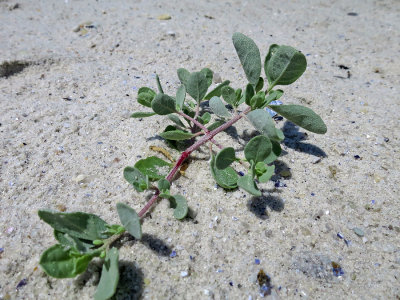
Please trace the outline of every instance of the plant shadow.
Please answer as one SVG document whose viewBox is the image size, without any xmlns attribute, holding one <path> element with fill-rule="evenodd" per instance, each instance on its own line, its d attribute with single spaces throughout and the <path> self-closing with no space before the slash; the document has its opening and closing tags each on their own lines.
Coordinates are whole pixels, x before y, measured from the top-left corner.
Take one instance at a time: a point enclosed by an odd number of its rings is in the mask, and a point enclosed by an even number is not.
<svg viewBox="0 0 400 300">
<path fill-rule="evenodd" d="M 257 217 L 264 220 L 269 218 L 267 209 L 268 207 L 273 211 L 279 212 L 283 211 L 284 207 L 284 203 L 282 199 L 278 197 L 271 195 L 267 195 L 269 196 L 254 197 L 250 198 L 247 204 L 248 209 Z"/>
<path fill-rule="evenodd" d="M 142 244 L 143 244 L 158 255 L 163 256 L 169 256 L 173 250 L 160 239 L 152 235 L 144 233 L 141 240 L 140 240 Z"/>
<path fill-rule="evenodd" d="M 302 152 L 319 157 L 327 157 L 327 154 L 320 148 L 316 146 L 311 144 L 305 143 L 302 141 L 307 139 L 308 135 L 307 133 L 299 131 L 299 127 L 289 121 L 286 121 L 282 129 L 283 133 L 284 131 L 285 138 L 283 141 L 284 145 L 296 151 Z"/>
<path fill-rule="evenodd" d="M 115 295 L 114 294 L 113 299 L 139 299 L 142 297 L 144 282 L 144 275 L 141 269 L 134 263 L 129 261 L 119 260 L 119 269 L 120 277 Z M 103 262 L 99 260 L 91 262 L 88 267 L 86 271 L 79 276 L 77 278 L 74 282 L 76 287 L 79 289 L 83 289 L 89 281 L 93 285 L 97 286 L 100 280 L 102 269 Z"/>
</svg>

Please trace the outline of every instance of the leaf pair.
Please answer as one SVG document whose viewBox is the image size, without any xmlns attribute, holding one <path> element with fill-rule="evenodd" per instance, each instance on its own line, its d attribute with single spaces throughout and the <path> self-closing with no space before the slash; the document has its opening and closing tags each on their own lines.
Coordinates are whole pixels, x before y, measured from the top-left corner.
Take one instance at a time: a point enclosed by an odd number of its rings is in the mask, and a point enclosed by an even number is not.
<svg viewBox="0 0 400 300">
<path fill-rule="evenodd" d="M 160 197 L 168 199 L 170 202 L 170 207 L 174 209 L 174 217 L 179 220 L 184 219 L 188 213 L 188 205 L 186 199 L 181 195 L 180 194 L 176 195 L 171 195 L 170 192 L 170 183 L 168 180 L 164 179 L 160 179 L 158 182 L 158 188 L 160 191 Z"/>
<path fill-rule="evenodd" d="M 298 79 L 302 75 L 305 70 L 307 65 L 306 60 L 303 54 L 292 47 L 283 45 L 281 46 L 275 44 L 270 47 L 264 62 L 264 71 L 269 83 L 269 91 L 276 85 L 287 85 L 292 83 Z M 261 58 L 259 49 L 252 39 L 240 33 L 234 33 L 232 38 L 234 46 L 238 55 L 246 76 L 251 85 L 258 90 L 264 84 L 259 80 L 261 73 Z"/>
<path fill-rule="evenodd" d="M 203 69 L 199 72 L 195 72 L 191 73 L 183 68 L 177 70 L 178 77 L 185 88 L 187 93 L 195 100 L 199 103 L 199 102 L 203 100 L 207 93 L 208 88 L 212 83 L 213 73 L 210 69 L 206 68 Z"/>
<path fill-rule="evenodd" d="M 40 258 L 40 264 L 46 273 L 53 277 L 60 278 L 69 278 L 74 277 L 84 271 L 91 260 L 95 257 L 100 255 L 100 251 L 91 248 L 95 247 L 93 241 L 102 240 L 109 237 L 107 233 L 108 228 L 107 223 L 96 215 L 79 212 L 71 213 L 64 213 L 47 210 L 40 210 L 38 214 L 40 218 L 54 228 L 54 235 L 60 244 L 55 245 L 45 251 Z"/>
</svg>

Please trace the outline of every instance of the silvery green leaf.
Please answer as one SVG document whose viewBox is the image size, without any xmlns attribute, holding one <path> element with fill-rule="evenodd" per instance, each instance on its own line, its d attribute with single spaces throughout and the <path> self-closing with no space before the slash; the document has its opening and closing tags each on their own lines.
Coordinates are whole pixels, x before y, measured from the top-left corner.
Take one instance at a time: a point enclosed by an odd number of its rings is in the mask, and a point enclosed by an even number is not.
<svg viewBox="0 0 400 300">
<path fill-rule="evenodd" d="M 139 217 L 135 210 L 123 203 L 117 203 L 117 210 L 121 223 L 128 233 L 130 234 L 137 239 L 141 239 L 142 235 L 142 231 Z"/>
<path fill-rule="evenodd" d="M 211 98 L 209 102 L 210 110 L 211 108 L 212 112 L 221 117 L 230 117 L 230 113 L 222 102 L 219 97 L 214 96 L 214 97 Z"/>
<path fill-rule="evenodd" d="M 208 86 L 208 81 L 203 72 L 195 72 L 191 73 L 187 81 L 186 88 L 187 93 L 194 99 L 198 102 L 199 102 L 203 99 L 207 92 Z"/>
<path fill-rule="evenodd" d="M 307 64 L 305 56 L 299 51 L 292 47 L 283 45 L 281 46 L 276 45 L 272 45 L 264 63 L 264 68 L 268 81 L 270 85 L 269 89 L 276 85 L 288 85 L 292 83 L 298 79 L 304 72 L 306 70 Z"/>
<path fill-rule="evenodd" d="M 176 108 L 175 110 L 176 104 L 175 99 L 165 94 L 160 94 L 155 95 L 157 96 L 153 99 L 153 100 L 151 105 L 154 112 L 159 115 L 167 115 L 176 112 Z"/>
<path fill-rule="evenodd" d="M 240 33 L 234 33 L 232 38 L 234 46 L 238 55 L 246 76 L 250 84 L 254 86 L 256 85 L 259 79 L 261 72 L 261 61 L 260 52 L 257 46 L 253 40 L 246 36 Z"/>
<path fill-rule="evenodd" d="M 321 117 L 317 115 L 314 111 L 306 107 L 298 105 L 292 105 L 280 105 L 279 106 L 271 105 L 269 107 L 276 112 L 290 121 L 299 126 L 312 132 L 319 134 L 323 134 L 327 132 L 327 128 Z"/>
<path fill-rule="evenodd" d="M 119 256 L 118 249 L 114 247 L 106 252 L 106 257 L 103 264 L 102 271 L 99 283 L 94 296 L 94 300 L 106 300 L 111 298 L 115 294 L 117 287 L 119 279 L 119 268 L 118 264 Z"/>
</svg>

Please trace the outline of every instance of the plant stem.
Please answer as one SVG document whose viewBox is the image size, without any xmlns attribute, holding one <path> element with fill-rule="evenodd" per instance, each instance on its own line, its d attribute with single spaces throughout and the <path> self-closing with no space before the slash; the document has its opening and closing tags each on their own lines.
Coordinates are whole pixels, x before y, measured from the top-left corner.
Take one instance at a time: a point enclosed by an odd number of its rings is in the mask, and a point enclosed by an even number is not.
<svg viewBox="0 0 400 300">
<path fill-rule="evenodd" d="M 204 130 L 205 133 L 209 133 L 210 131 L 202 124 L 194 118 L 193 118 L 186 114 L 180 111 L 177 112 L 177 113 L 186 119 L 189 120 L 195 124 L 195 125 L 203 130 Z M 224 147 L 221 145 L 213 139 L 211 139 L 209 140 L 219 148 L 221 149 Z"/>
<path fill-rule="evenodd" d="M 195 143 L 184 151 L 176 162 L 173 168 L 167 176 L 166 179 L 171 183 L 173 178 L 183 163 L 189 156 L 191 153 L 207 142 L 212 140 L 214 136 L 228 128 L 238 121 L 251 111 L 251 107 L 249 107 L 241 113 L 236 115 L 230 120 L 212 131 L 207 131 L 205 135 Z M 141 219 L 144 215 L 155 202 L 160 194 L 160 191 L 156 191 L 156 192 L 141 210 L 138 215 Z"/>
</svg>

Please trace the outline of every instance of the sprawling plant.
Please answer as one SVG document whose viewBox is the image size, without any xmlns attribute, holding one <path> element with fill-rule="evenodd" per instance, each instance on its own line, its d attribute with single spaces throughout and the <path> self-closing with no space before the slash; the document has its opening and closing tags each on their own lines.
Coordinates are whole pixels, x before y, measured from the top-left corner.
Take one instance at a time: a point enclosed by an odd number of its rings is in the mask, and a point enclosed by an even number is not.
<svg viewBox="0 0 400 300">
<path fill-rule="evenodd" d="M 182 150 L 179 158 L 174 162 L 168 162 L 156 156 L 147 157 L 124 169 L 124 177 L 137 192 L 152 191 L 153 195 L 139 213 L 124 203 L 117 203 L 117 211 L 122 225 L 110 225 L 96 215 L 81 212 L 65 213 L 46 210 L 39 211 L 39 217 L 54 228 L 54 235 L 58 243 L 45 251 L 40 258 L 40 264 L 45 272 L 52 277 L 61 278 L 73 277 L 85 271 L 90 261 L 99 256 L 103 261 L 101 278 L 94 299 L 109 299 L 115 292 L 119 280 L 118 261 L 118 250 L 111 245 L 123 235 L 126 231 L 138 240 L 142 237 L 142 232 L 140 220 L 159 198 L 169 199 L 175 219 L 184 219 L 188 214 L 188 205 L 186 199 L 180 194 L 173 195 L 170 191 L 170 185 L 178 172 L 183 172 L 182 168 L 192 152 L 208 142 L 210 146 L 210 171 L 217 184 L 223 188 L 229 190 L 240 188 L 255 196 L 263 195 L 258 186 L 270 180 L 275 170 L 273 163 L 281 153 L 280 143 L 284 138 L 283 132 L 276 127 L 269 110 L 273 111 L 299 126 L 317 134 L 324 134 L 327 129 L 321 118 L 309 108 L 294 104 L 280 105 L 273 105 L 285 93 L 280 89 L 273 89 L 277 86 L 289 85 L 297 80 L 306 69 L 306 58 L 301 52 L 289 46 L 272 44 L 265 58 L 263 67 L 268 84 L 266 89 L 264 80 L 261 76 L 262 66 L 260 51 L 252 39 L 240 33 L 234 33 L 232 40 L 249 83 L 243 88 L 234 89 L 230 85 L 230 81 L 224 81 L 209 92 L 213 77 L 213 72 L 207 68 L 192 73 L 182 68 L 178 69 L 177 74 L 181 84 L 173 96 L 165 94 L 157 75 L 158 92 L 146 87 L 139 88 L 137 102 L 153 110 L 148 112 L 135 112 L 132 118 L 142 118 L 156 115 L 167 116 L 174 125 L 169 125 L 159 134 L 171 148 Z M 213 137 L 227 129 L 241 119 L 245 119 L 260 133 L 248 142 L 244 149 L 244 158 L 238 156 L 233 147 L 223 147 Z M 238 173 L 233 167 L 238 162 L 247 168 L 247 174 Z M 220 151 L 215 155 L 212 149 L 214 144 Z"/>
</svg>

